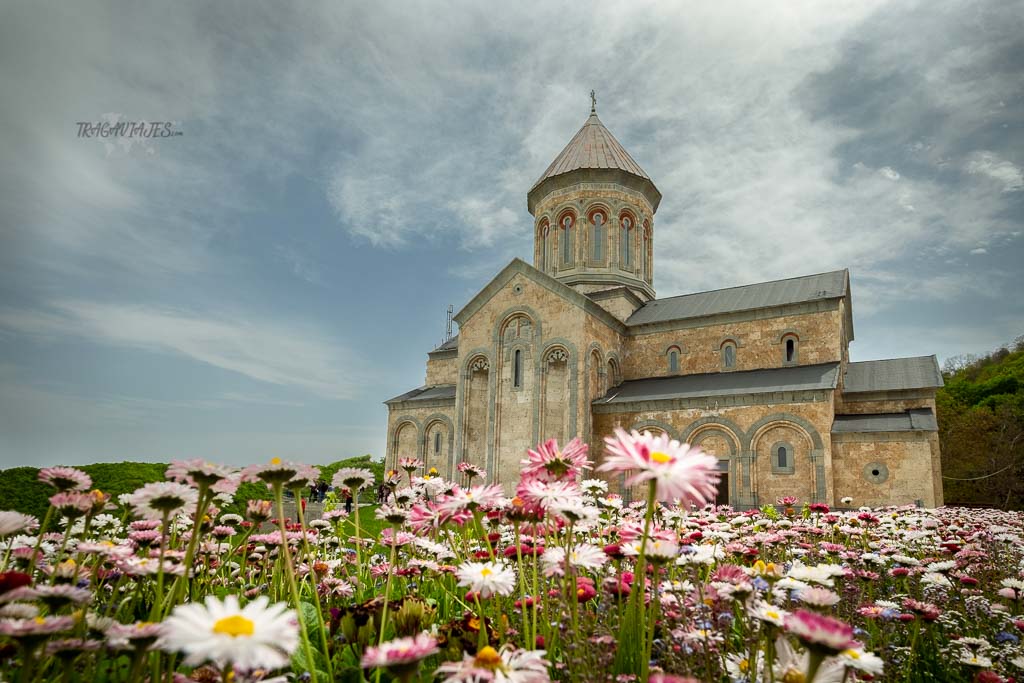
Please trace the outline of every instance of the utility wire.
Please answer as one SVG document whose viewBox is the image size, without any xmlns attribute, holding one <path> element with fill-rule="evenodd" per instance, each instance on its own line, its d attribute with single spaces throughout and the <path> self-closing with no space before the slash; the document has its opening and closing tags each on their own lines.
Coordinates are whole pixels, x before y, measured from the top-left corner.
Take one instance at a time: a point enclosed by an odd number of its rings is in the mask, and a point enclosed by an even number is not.
<svg viewBox="0 0 1024 683">
<path fill-rule="evenodd" d="M 1004 468 L 993 473 L 972 478 L 956 478 L 944 476 L 941 478 L 955 481 L 974 481 L 988 478 L 994 476 L 1014 467 L 1016 465 L 1011 465 Z"/>
</svg>

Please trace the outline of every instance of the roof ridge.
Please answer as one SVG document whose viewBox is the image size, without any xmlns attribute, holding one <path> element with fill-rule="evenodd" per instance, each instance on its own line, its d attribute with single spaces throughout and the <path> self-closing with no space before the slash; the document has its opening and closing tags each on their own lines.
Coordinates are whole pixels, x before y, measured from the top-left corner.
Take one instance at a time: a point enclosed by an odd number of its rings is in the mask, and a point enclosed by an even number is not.
<svg viewBox="0 0 1024 683">
<path fill-rule="evenodd" d="M 928 359 L 935 359 L 936 357 L 934 353 L 929 355 L 909 356 L 903 356 L 891 358 L 876 359 L 872 359 L 857 361 L 849 361 L 847 365 L 882 362 L 907 360 Z"/>
<path fill-rule="evenodd" d="M 703 294 L 710 294 L 760 285 L 764 285 L 803 279 L 838 273 L 848 272 L 848 268 L 844 268 L 836 270 L 815 273 L 787 278 L 750 283 L 715 289 L 687 293 L 654 299 L 646 303 L 645 306 L 656 302 L 664 301 Z"/>
</svg>

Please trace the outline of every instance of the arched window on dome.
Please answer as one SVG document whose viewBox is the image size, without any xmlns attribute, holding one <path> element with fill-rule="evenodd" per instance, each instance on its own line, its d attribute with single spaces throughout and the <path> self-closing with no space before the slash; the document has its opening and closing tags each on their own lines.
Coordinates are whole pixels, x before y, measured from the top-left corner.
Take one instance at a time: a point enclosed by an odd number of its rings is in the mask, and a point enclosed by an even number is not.
<svg viewBox="0 0 1024 683">
<path fill-rule="evenodd" d="M 544 272 L 548 265 L 548 252 L 549 230 L 546 220 L 541 226 L 539 232 L 540 239 L 539 252 L 538 269 Z"/>
<path fill-rule="evenodd" d="M 641 276 L 645 281 L 650 279 L 649 271 L 650 231 L 649 224 L 645 222 L 643 233 L 643 241 L 641 257 Z"/>
<path fill-rule="evenodd" d="M 633 249 L 632 245 L 634 221 L 627 213 L 620 218 L 620 255 L 622 267 L 628 269 L 632 267 Z"/>
<path fill-rule="evenodd" d="M 599 261 L 603 259 L 603 249 L 606 217 L 602 211 L 596 211 L 591 214 L 590 221 L 590 233 L 591 257 L 593 261 Z"/>
<path fill-rule="evenodd" d="M 567 214 L 561 218 L 561 224 L 562 232 L 560 236 L 561 250 L 561 261 L 564 266 L 572 265 L 574 258 L 574 216 L 571 214 Z"/>
</svg>

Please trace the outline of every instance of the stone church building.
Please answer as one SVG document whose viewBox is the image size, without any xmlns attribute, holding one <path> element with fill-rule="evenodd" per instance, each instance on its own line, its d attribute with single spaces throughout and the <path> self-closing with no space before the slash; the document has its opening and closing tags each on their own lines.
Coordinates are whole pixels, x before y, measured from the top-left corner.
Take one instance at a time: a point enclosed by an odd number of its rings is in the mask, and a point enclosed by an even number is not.
<svg viewBox="0 0 1024 683">
<path fill-rule="evenodd" d="M 463 460 L 484 466 L 490 480 L 514 487 L 526 449 L 549 437 L 563 443 L 578 435 L 590 444 L 592 460 L 601 461 L 604 437 L 616 427 L 666 433 L 718 456 L 722 475 L 718 501 L 742 508 L 772 503 L 782 496 L 833 504 L 850 495 L 854 506 L 917 503 L 929 507 L 943 504 L 934 395 L 942 380 L 935 356 L 849 362 L 848 346 L 855 339 L 849 271 L 841 270 L 658 299 L 654 291 L 655 217 L 662 195 L 655 185 L 592 111 L 587 121 L 527 193 L 527 207 L 534 220 L 533 265 L 514 259 L 454 316 L 460 334 L 428 353 L 425 384 L 385 402 L 389 410 L 386 464 L 394 468 L 399 457 L 418 457 L 450 478 Z M 622 477 L 614 476 L 609 487 L 632 499 L 637 492 L 622 490 Z"/>
</svg>

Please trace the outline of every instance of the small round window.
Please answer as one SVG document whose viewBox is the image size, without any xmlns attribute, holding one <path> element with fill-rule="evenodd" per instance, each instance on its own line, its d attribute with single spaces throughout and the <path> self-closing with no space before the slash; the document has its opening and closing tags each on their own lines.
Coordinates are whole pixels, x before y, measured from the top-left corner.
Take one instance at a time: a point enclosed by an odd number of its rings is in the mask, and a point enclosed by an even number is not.
<svg viewBox="0 0 1024 683">
<path fill-rule="evenodd" d="M 864 465 L 863 472 L 864 479 L 875 484 L 881 484 L 888 480 L 889 474 L 888 468 L 885 464 L 875 462 Z"/>
</svg>

